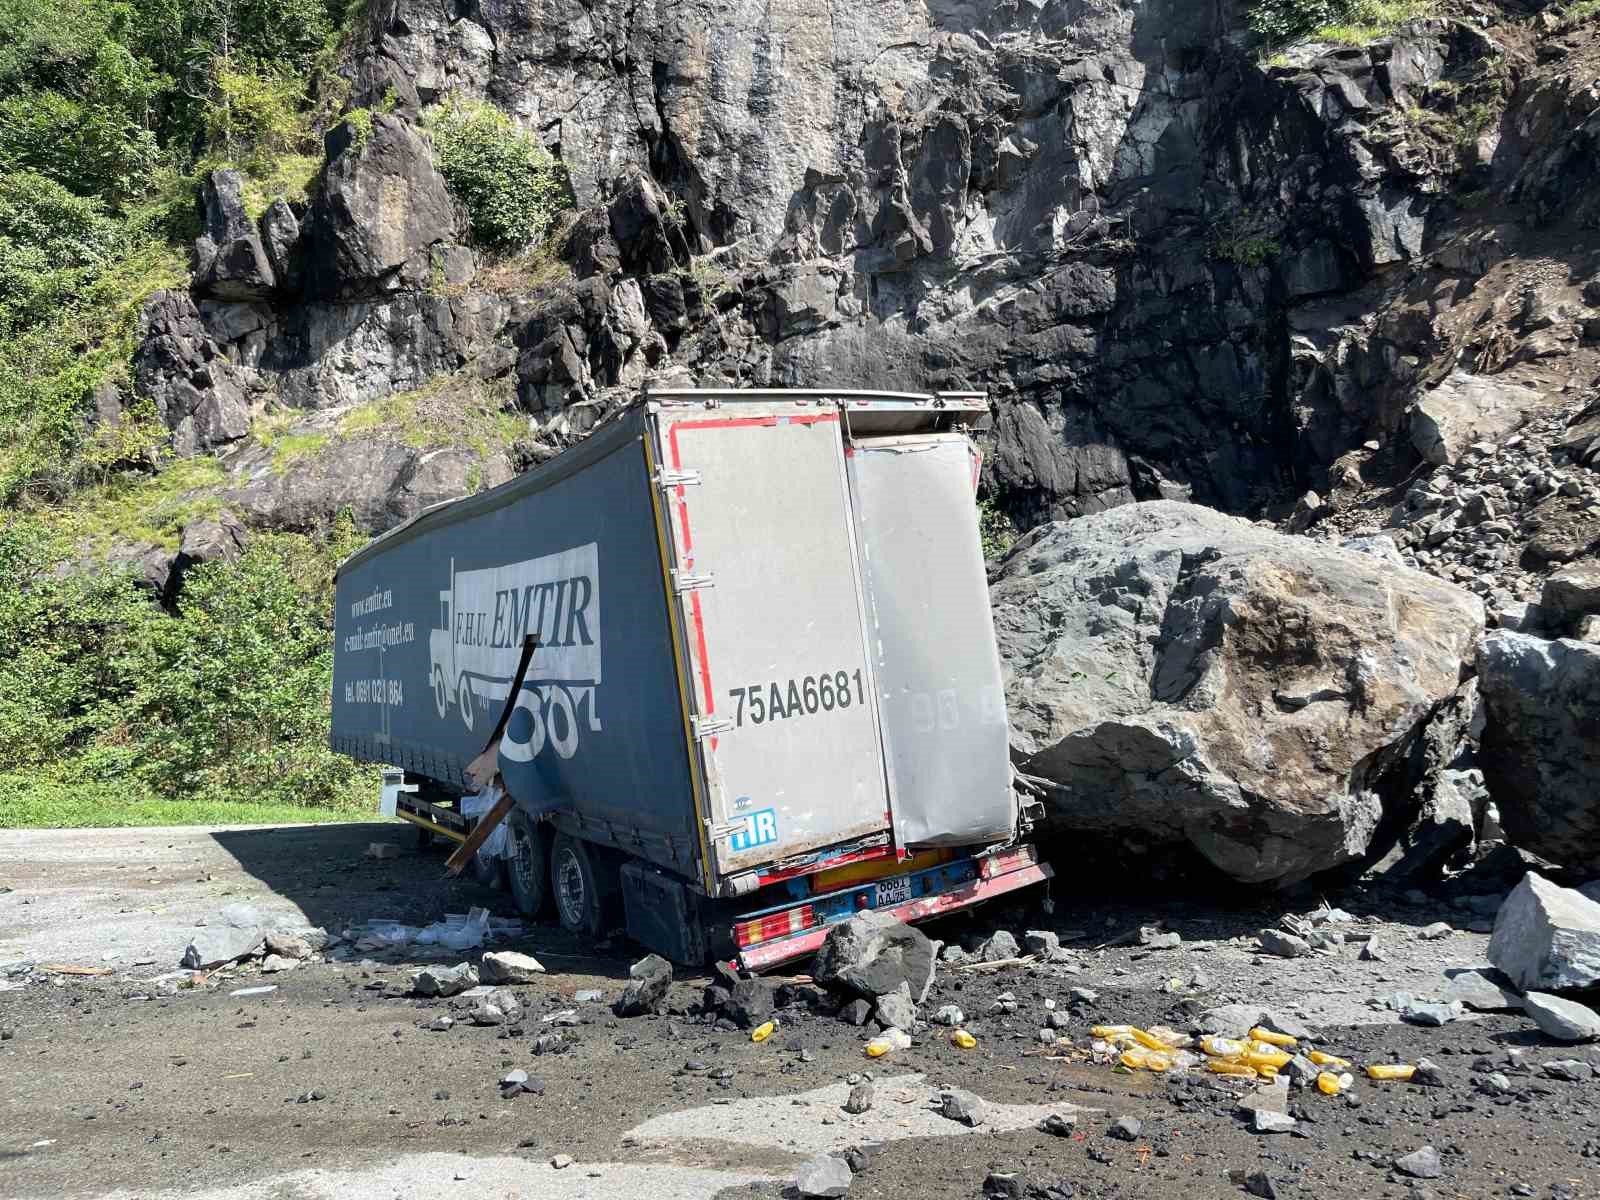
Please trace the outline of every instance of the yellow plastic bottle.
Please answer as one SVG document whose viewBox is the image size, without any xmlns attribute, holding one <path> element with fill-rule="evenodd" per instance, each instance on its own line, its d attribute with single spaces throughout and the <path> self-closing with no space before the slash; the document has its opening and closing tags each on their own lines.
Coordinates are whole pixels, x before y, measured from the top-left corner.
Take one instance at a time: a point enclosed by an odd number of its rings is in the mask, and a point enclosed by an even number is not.
<svg viewBox="0 0 1600 1200">
<path fill-rule="evenodd" d="M 1370 1079 L 1382 1081 L 1409 1081 L 1415 1073 L 1415 1066 L 1407 1064 L 1376 1064 L 1365 1067 L 1366 1074 Z"/>
<path fill-rule="evenodd" d="M 1293 1056 L 1281 1051 L 1270 1051 L 1248 1050 L 1240 1057 L 1243 1062 L 1257 1069 L 1270 1068 L 1274 1071 L 1289 1062 Z"/>
<path fill-rule="evenodd" d="M 952 1044 L 961 1049 L 973 1049 L 977 1043 L 975 1037 L 965 1030 L 959 1028 L 952 1031 L 950 1038 Z"/>
<path fill-rule="evenodd" d="M 1256 1077 L 1256 1069 L 1246 1064 L 1225 1058 L 1212 1058 L 1207 1060 L 1206 1066 L 1208 1071 L 1219 1075 Z"/>
<path fill-rule="evenodd" d="M 1121 1036 L 1130 1036 L 1134 1033 L 1132 1025 L 1096 1025 L 1091 1028 L 1090 1033 L 1096 1038 L 1108 1040 Z"/>
<path fill-rule="evenodd" d="M 1325 1095 L 1332 1096 L 1340 1094 L 1349 1088 L 1353 1082 L 1353 1078 L 1349 1074 L 1337 1075 L 1330 1071 L 1321 1071 L 1316 1080 L 1316 1085 L 1319 1091 Z"/>
<path fill-rule="evenodd" d="M 1206 1055 L 1222 1058 L 1237 1058 L 1250 1049 L 1244 1041 L 1207 1034 L 1200 1039 L 1200 1048 Z"/>
<path fill-rule="evenodd" d="M 1249 1032 L 1249 1037 L 1258 1041 L 1281 1048 L 1293 1048 L 1297 1046 L 1297 1040 L 1293 1037 L 1265 1029 L 1259 1026 L 1252 1028 Z"/>
<path fill-rule="evenodd" d="M 893 1048 L 893 1044 L 891 1040 L 885 1037 L 880 1036 L 870 1039 L 865 1045 L 865 1055 L 870 1058 L 878 1058 L 889 1054 Z"/>
<path fill-rule="evenodd" d="M 1119 1062 L 1124 1066 L 1134 1070 L 1144 1069 L 1159 1073 L 1169 1070 L 1172 1065 L 1172 1059 L 1169 1055 L 1137 1047 L 1124 1051 L 1119 1057 Z"/>
<path fill-rule="evenodd" d="M 1129 1029 L 1128 1034 L 1138 1043 L 1148 1049 L 1161 1053 L 1169 1052 L 1173 1048 L 1158 1038 L 1144 1030 L 1135 1027 Z"/>
<path fill-rule="evenodd" d="M 768 1039 L 777 1027 L 777 1021 L 767 1021 L 753 1030 L 750 1036 L 752 1042 L 760 1043 Z"/>
<path fill-rule="evenodd" d="M 1350 1062 L 1337 1056 L 1318 1050 L 1311 1050 L 1308 1054 L 1309 1059 L 1316 1065 L 1329 1068 L 1340 1069 L 1345 1069 L 1351 1066 Z"/>
</svg>

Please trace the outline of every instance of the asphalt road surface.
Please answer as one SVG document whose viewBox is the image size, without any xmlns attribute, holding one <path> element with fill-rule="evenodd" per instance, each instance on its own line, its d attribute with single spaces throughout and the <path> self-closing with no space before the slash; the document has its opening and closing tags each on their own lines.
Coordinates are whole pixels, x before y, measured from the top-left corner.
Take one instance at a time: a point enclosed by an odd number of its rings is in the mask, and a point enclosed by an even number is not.
<svg viewBox="0 0 1600 1200">
<path fill-rule="evenodd" d="M 1284 909 L 1215 910 L 1191 901 L 1143 905 L 1058 896 L 1053 913 L 998 908 L 929 929 L 946 940 L 972 939 L 992 928 L 1054 928 L 1079 952 L 1069 964 L 942 971 L 923 1013 L 950 1002 L 962 1007 L 978 1047 L 960 1051 L 935 1027 L 884 1060 L 863 1057 L 864 1031 L 839 1021 L 803 982 L 784 991 L 777 1034 L 759 1044 L 698 1014 L 705 979 L 679 974 L 668 1015 L 620 1019 L 610 1009 L 637 949 L 621 939 L 589 947 L 546 925 L 494 945 L 537 955 L 549 974 L 517 991 L 526 1013 L 516 1027 L 426 1026 L 471 1003 L 406 995 L 416 965 L 478 955 L 339 949 L 346 957 L 263 977 L 258 963 L 220 970 L 175 991 L 173 971 L 197 924 L 239 901 L 281 921 L 343 931 L 380 918 L 423 924 L 480 903 L 514 916 L 504 896 L 442 875 L 443 850 L 417 850 L 409 828 L 389 824 L 208 830 L 0 831 L 0 977 L 0 1197 L 181 1196 L 308 1200 L 326 1197 L 775 1197 L 792 1194 L 796 1168 L 818 1152 L 858 1152 L 850 1197 L 981 1197 L 985 1190 L 1037 1197 L 1240 1197 L 1253 1176 L 1286 1197 L 1600 1196 L 1600 1081 L 1556 1079 L 1541 1064 L 1565 1059 L 1600 1065 L 1596 1049 L 1552 1046 L 1519 1014 L 1495 1014 L 1419 1029 L 1368 1003 L 1388 993 L 1438 994 L 1445 969 L 1482 960 L 1482 932 L 1423 939 L 1422 927 L 1454 915 L 1446 904 L 1377 909 L 1358 894 L 1336 898 L 1389 948 L 1387 962 L 1360 961 L 1352 951 L 1292 960 L 1261 958 L 1248 938 Z M 1247 1085 L 1198 1073 L 1177 1077 L 1121 1073 L 1084 1055 L 1093 1022 L 1183 1025 L 1204 1009 L 1233 1000 L 1267 1003 L 1320 1029 L 1320 1045 L 1361 1062 L 1430 1058 L 1443 1069 L 1444 1087 L 1359 1082 L 1350 1098 L 1293 1095 L 1293 1133 L 1253 1134 L 1233 1111 Z M 1183 936 L 1177 948 L 1097 948 L 1118 932 L 1159 921 Z M 954 1085 L 985 1101 L 973 1128 L 939 1115 L 938 1092 Z M 1393 1159 L 1427 1144 L 1439 1151 L 1440 1178 L 1417 1180 L 1395 1171 Z M 1047 999 L 1069 1014 L 1070 1052 L 1040 1046 Z M 857 1116 L 842 1111 L 851 1075 L 875 1075 L 873 1108 Z M 521 1068 L 544 1090 L 503 1099 L 497 1081 Z M 374 862 L 361 853 L 375 839 L 399 844 L 399 858 Z M 1076 1118 L 1069 1137 L 1037 1129 L 1049 1113 Z M 1110 1136 L 1114 1119 L 1143 1121 L 1133 1141 Z M 110 970 L 93 976 L 59 972 L 61 966 Z"/>
</svg>

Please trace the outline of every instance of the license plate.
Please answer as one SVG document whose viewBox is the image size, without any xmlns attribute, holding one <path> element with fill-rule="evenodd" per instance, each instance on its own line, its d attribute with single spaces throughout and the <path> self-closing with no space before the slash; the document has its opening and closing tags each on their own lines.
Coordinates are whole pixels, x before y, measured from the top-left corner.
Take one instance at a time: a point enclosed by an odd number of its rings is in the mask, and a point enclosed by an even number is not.
<svg viewBox="0 0 1600 1200">
<path fill-rule="evenodd" d="M 901 903 L 912 899 L 912 881 L 910 877 L 902 877 L 878 882 L 875 886 L 875 908 Z"/>
</svg>

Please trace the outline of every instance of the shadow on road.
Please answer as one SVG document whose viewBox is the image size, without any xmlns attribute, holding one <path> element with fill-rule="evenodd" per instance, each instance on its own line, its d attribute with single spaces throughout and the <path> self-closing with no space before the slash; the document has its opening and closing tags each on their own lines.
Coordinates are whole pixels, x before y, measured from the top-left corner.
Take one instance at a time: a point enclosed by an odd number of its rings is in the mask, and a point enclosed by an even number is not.
<svg viewBox="0 0 1600 1200">
<path fill-rule="evenodd" d="M 420 927 L 443 919 L 447 913 L 465 913 L 473 906 L 485 907 L 495 917 L 523 919 L 524 937 L 498 940 L 466 952 L 423 946 L 406 946 L 398 958 L 419 962 L 475 958 L 485 949 L 517 949 L 538 956 L 553 974 L 566 971 L 622 978 L 636 949 L 620 935 L 610 942 L 586 944 L 553 923 L 537 923 L 521 918 L 507 893 L 481 885 L 467 871 L 460 879 L 447 876 L 444 865 L 450 848 L 440 843 L 421 848 L 414 827 L 383 820 L 357 823 L 215 831 L 211 836 L 250 876 L 303 911 L 309 923 L 336 933 L 377 920 L 393 920 Z M 365 856 L 369 844 L 387 842 L 400 848 L 396 858 L 375 859 Z"/>
</svg>

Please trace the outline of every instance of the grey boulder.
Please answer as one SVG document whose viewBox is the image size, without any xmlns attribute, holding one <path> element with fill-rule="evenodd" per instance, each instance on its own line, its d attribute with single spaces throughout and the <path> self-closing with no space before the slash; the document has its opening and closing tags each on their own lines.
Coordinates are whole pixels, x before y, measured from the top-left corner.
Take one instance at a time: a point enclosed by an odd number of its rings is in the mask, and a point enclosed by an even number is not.
<svg viewBox="0 0 1600 1200">
<path fill-rule="evenodd" d="M 1437 1151 L 1432 1146 L 1425 1146 L 1415 1151 L 1395 1158 L 1393 1167 L 1403 1174 L 1418 1179 L 1437 1179 L 1443 1174 L 1443 1167 Z"/>
<path fill-rule="evenodd" d="M 1600 1014 L 1580 1003 L 1537 991 L 1529 991 L 1524 998 L 1524 1009 L 1545 1034 L 1555 1040 L 1566 1043 L 1586 1042 L 1600 1039 Z"/>
<path fill-rule="evenodd" d="M 1481 1012 L 1513 1011 L 1522 1009 L 1522 999 L 1500 981 L 1503 977 L 1492 967 L 1474 967 L 1446 971 L 1447 984 L 1442 997 L 1445 1001 L 1459 1003 L 1468 1009 Z"/>
<path fill-rule="evenodd" d="M 546 972 L 544 966 L 533 956 L 511 951 L 484 953 L 480 962 L 479 973 L 483 982 L 491 984 L 531 984 Z"/>
<path fill-rule="evenodd" d="M 1483 638 L 1477 660 L 1486 718 L 1480 753 L 1484 774 L 1511 842 L 1555 863 L 1600 870 L 1600 701 L 1600 645 L 1570 640 L 1551 641 L 1500 629 Z"/>
<path fill-rule="evenodd" d="M 824 1154 L 809 1160 L 801 1165 L 796 1174 L 796 1189 L 801 1197 L 812 1198 L 832 1198 L 844 1196 L 848 1191 L 853 1179 L 853 1173 L 848 1163 L 840 1158 Z"/>
<path fill-rule="evenodd" d="M 209 970 L 259 953 L 264 947 L 268 923 L 253 907 L 243 904 L 231 904 L 224 907 L 191 939 L 180 961 L 181 966 L 188 969 Z"/>
<path fill-rule="evenodd" d="M 1576 890 L 1558 886 L 1531 870 L 1506 898 L 1497 913 L 1487 957 L 1518 989 L 1554 991 L 1589 988 L 1600 982 L 1600 904 Z"/>
<path fill-rule="evenodd" d="M 412 993 L 423 996 L 452 996 L 478 984 L 477 969 L 471 964 L 463 962 L 453 967 L 435 966 L 422 969 L 412 978 Z"/>
<path fill-rule="evenodd" d="M 883 1027 L 910 1030 L 917 1019 L 917 1008 L 911 998 L 909 984 L 902 982 L 896 990 L 878 997 L 876 1008 L 876 1018 Z"/>
<path fill-rule="evenodd" d="M 617 1016 L 634 1016 L 657 1012 L 664 1001 L 673 979 L 671 963 L 659 955 L 650 954 L 632 964 L 628 982 L 615 1006 Z"/>
<path fill-rule="evenodd" d="M 811 974 L 817 983 L 873 1001 L 898 990 L 902 983 L 907 984 L 910 997 L 919 1004 L 925 999 L 935 973 L 935 946 L 923 933 L 889 916 L 870 910 L 832 926 L 816 957 Z"/>
<path fill-rule="evenodd" d="M 1382 814 L 1375 778 L 1404 757 L 1409 734 L 1458 686 L 1461 664 L 1483 632 L 1482 602 L 1459 587 L 1359 552 L 1274 532 L 1202 507 L 1156 500 L 1045 526 L 1002 563 L 991 592 L 1018 769 L 1039 782 L 1054 829 L 1112 834 L 1136 829 L 1142 839 L 1188 844 L 1237 881 L 1286 885 L 1365 855 Z"/>
</svg>

